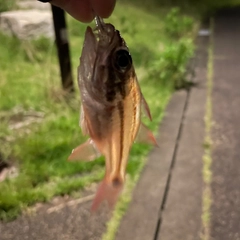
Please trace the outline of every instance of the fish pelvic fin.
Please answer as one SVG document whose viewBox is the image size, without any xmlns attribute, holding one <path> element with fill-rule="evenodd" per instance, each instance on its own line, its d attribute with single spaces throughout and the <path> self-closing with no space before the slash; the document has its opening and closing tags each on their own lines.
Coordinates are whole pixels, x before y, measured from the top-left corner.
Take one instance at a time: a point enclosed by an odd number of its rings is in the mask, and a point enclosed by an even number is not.
<svg viewBox="0 0 240 240">
<path fill-rule="evenodd" d="M 106 201 L 107 202 L 110 209 L 113 209 L 119 197 L 119 196 L 123 189 L 124 184 L 124 180 L 119 177 L 116 177 L 114 178 L 110 181 L 105 177 L 103 181 L 100 184 L 98 188 L 98 190 L 92 204 L 91 211 L 94 212 L 98 209 L 102 202 Z"/>
<path fill-rule="evenodd" d="M 150 145 L 158 146 L 157 142 L 153 134 L 148 128 L 147 126 L 142 123 L 141 122 L 138 134 L 136 138 L 136 142 L 147 144 L 152 144 Z"/>
<path fill-rule="evenodd" d="M 97 158 L 101 155 L 97 149 L 94 143 L 91 139 L 88 139 L 86 142 L 80 145 L 74 149 L 73 150 L 69 157 L 68 156 L 68 161 L 91 161 Z"/>
</svg>

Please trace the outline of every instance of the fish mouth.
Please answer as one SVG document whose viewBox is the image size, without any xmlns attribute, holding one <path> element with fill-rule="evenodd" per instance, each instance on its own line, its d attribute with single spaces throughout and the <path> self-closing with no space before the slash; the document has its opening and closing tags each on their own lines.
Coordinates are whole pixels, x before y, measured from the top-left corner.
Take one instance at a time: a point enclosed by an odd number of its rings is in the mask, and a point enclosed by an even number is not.
<svg viewBox="0 0 240 240">
<path fill-rule="evenodd" d="M 115 29 L 115 28 L 112 24 L 103 22 L 103 19 L 98 16 L 96 16 L 95 19 L 96 26 L 92 31 L 95 37 L 95 39 L 97 42 L 98 48 L 107 49 L 105 48 L 111 49 L 118 45 L 121 46 L 126 46 L 126 44 L 122 37 L 121 36 L 119 31 Z"/>
<path fill-rule="evenodd" d="M 112 32 L 112 30 L 115 30 L 114 26 L 110 24 L 106 24 L 103 20 L 103 19 L 98 16 L 95 17 L 95 22 L 96 26 L 95 30 L 98 31 L 99 34 L 104 36 L 104 35 L 108 34 Z M 110 29 L 109 26 L 109 25 L 111 25 Z"/>
<path fill-rule="evenodd" d="M 97 41 L 100 46 L 105 47 L 109 45 L 111 43 L 114 36 L 116 32 L 116 31 L 115 27 L 111 24 L 106 24 L 103 20 L 103 19 L 97 16 L 96 18 L 95 16 L 96 27 L 93 32 Z"/>
</svg>

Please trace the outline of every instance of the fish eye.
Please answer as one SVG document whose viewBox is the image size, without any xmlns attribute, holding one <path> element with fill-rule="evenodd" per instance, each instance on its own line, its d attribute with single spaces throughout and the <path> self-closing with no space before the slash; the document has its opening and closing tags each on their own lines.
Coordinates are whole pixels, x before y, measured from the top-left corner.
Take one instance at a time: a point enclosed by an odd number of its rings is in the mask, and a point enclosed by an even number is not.
<svg viewBox="0 0 240 240">
<path fill-rule="evenodd" d="M 119 71 L 123 72 L 127 70 L 131 67 L 132 61 L 132 60 L 131 56 L 127 50 L 120 49 L 122 50 L 118 50 L 115 54 L 115 66 Z"/>
</svg>

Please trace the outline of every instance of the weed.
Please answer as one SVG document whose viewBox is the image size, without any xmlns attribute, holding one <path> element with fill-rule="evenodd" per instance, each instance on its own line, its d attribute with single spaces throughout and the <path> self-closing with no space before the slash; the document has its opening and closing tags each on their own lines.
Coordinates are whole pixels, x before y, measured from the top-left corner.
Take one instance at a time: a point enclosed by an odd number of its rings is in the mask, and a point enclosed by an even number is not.
<svg viewBox="0 0 240 240">
<path fill-rule="evenodd" d="M 193 29 L 193 20 L 188 17 L 182 16 L 178 8 L 174 8 L 166 17 L 165 26 L 164 28 L 168 35 L 172 40 L 169 45 L 166 46 L 159 57 L 154 61 L 149 71 L 150 77 L 157 79 L 161 83 L 165 85 L 171 85 L 177 89 L 187 87 L 189 84 L 187 77 L 188 72 L 186 67 L 190 59 L 193 55 L 194 51 L 194 46 L 193 41 L 191 36 Z"/>
<path fill-rule="evenodd" d="M 173 8 L 168 14 L 166 18 L 165 19 L 165 23 L 164 27 L 165 33 L 169 35 L 172 38 L 177 40 L 183 37 L 187 37 L 191 34 L 193 29 L 194 23 L 193 19 L 191 17 L 182 15 L 180 11 L 180 8 Z"/>
</svg>

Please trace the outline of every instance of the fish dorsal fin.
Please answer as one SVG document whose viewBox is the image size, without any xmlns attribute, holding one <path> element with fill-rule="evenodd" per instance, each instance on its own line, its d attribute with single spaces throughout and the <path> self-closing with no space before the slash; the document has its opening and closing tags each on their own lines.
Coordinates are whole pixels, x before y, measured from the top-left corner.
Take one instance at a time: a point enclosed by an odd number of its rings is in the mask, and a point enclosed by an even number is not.
<svg viewBox="0 0 240 240">
<path fill-rule="evenodd" d="M 141 122 L 137 137 L 136 138 L 136 142 L 141 143 L 145 143 L 153 145 L 158 146 L 158 145 L 154 136 L 152 132 L 142 123 Z"/>
<path fill-rule="evenodd" d="M 91 161 L 97 158 L 101 155 L 97 149 L 94 143 L 91 139 L 88 139 L 86 142 L 80 145 L 74 149 L 68 158 L 69 161 Z"/>
<path fill-rule="evenodd" d="M 144 112 L 148 118 L 152 121 L 152 117 L 151 114 L 150 109 L 147 102 L 146 101 L 143 95 L 142 96 L 142 107 Z"/>
</svg>

